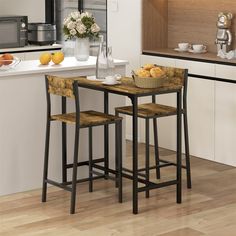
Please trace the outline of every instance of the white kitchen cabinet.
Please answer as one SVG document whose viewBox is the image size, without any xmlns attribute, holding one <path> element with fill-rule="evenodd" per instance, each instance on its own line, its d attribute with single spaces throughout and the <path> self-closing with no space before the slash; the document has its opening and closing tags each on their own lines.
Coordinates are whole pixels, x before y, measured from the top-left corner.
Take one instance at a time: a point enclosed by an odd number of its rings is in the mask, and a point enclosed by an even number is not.
<svg viewBox="0 0 236 236">
<path fill-rule="evenodd" d="M 187 99 L 188 105 L 188 123 L 189 131 L 190 153 L 192 155 L 206 159 L 214 160 L 214 110 L 215 88 L 215 83 L 216 82 L 197 78 L 189 77 L 188 80 L 188 95 Z M 190 74 L 200 74 L 208 76 L 214 76 L 215 70 L 214 64 L 205 63 L 182 60 L 176 60 L 176 67 L 184 68 L 188 69 Z"/>
<path fill-rule="evenodd" d="M 188 89 L 188 115 L 189 129 L 190 151 L 191 155 L 197 156 L 205 159 L 214 160 L 214 150 L 215 146 L 214 142 L 215 128 L 214 120 L 215 110 L 214 112 L 215 104 L 215 82 L 212 81 L 194 78 L 189 78 Z M 190 61 L 160 57 L 141 55 L 141 65 L 148 63 L 153 63 L 164 66 L 170 66 L 189 69 L 189 73 L 206 75 L 211 76 L 215 75 L 215 64 Z M 176 150 L 176 116 L 168 117 L 158 119 L 159 146 L 167 149 Z M 176 94 L 170 95 L 165 95 L 157 96 L 157 102 L 168 105 L 176 106 Z M 145 141 L 145 130 L 144 121 L 140 121 L 140 141 Z M 153 133 L 151 128 L 150 138 L 153 144 Z M 183 152 L 185 151 L 183 141 Z M 142 103 L 148 100 L 141 100 Z"/>
<path fill-rule="evenodd" d="M 215 161 L 231 165 L 236 166 L 236 157 L 235 159 L 236 147 L 235 143 L 236 137 L 236 84 L 226 83 L 220 82 L 216 82 L 215 108 Z M 220 65 L 216 65 L 216 77 L 221 77 L 229 79 L 236 80 L 236 68 L 231 66 Z"/>
</svg>

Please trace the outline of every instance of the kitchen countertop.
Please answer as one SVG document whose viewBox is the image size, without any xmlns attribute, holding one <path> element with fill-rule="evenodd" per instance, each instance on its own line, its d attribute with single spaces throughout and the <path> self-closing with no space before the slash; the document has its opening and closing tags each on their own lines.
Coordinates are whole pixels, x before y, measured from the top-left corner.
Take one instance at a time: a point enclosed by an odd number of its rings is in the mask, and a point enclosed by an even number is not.
<svg viewBox="0 0 236 236">
<path fill-rule="evenodd" d="M 62 47 L 62 45 L 60 44 L 55 44 L 51 45 L 47 45 L 43 46 L 35 45 L 28 45 L 24 47 L 10 48 L 8 48 L 0 49 L 0 53 L 14 53 L 29 52 L 33 51 L 50 50 L 61 49 Z"/>
<path fill-rule="evenodd" d="M 223 59 L 217 56 L 216 53 L 213 53 L 209 52 L 200 54 L 187 52 L 178 52 L 173 50 L 175 49 L 165 48 L 159 49 L 158 47 L 158 49 L 148 50 L 143 50 L 143 54 L 146 55 L 156 56 L 172 58 L 187 60 L 197 61 L 202 62 L 220 64 L 236 66 L 236 59 L 228 60 L 230 59 Z"/>
<path fill-rule="evenodd" d="M 14 76 L 32 74 L 43 73 L 47 73 L 65 71 L 77 69 L 89 69 L 94 68 L 95 70 L 96 62 L 96 57 L 94 57 L 90 56 L 88 60 L 89 61 L 78 61 L 73 57 L 65 57 L 64 61 L 61 64 L 57 65 L 51 63 L 48 65 L 41 65 L 38 60 L 21 61 L 15 68 L 5 71 L 4 71 L 0 69 L 0 79 L 2 78 L 6 78 L 10 79 L 9 75 L 10 76 Z M 127 65 L 128 63 L 127 61 L 123 60 L 114 60 L 116 66 L 123 65 Z"/>
</svg>

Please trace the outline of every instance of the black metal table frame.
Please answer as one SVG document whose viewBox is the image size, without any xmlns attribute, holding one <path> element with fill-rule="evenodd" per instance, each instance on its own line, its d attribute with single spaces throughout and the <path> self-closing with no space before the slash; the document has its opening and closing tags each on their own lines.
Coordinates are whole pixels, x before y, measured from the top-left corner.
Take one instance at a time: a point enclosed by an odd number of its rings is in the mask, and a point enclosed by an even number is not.
<svg viewBox="0 0 236 236">
<path fill-rule="evenodd" d="M 93 90 L 100 91 L 104 93 L 104 113 L 108 114 L 109 110 L 109 93 L 124 96 L 129 97 L 131 101 L 133 106 L 132 128 L 133 144 L 133 171 L 132 175 L 127 174 L 123 173 L 123 177 L 133 180 L 133 200 L 133 214 L 138 214 L 138 193 L 168 186 L 176 185 L 176 202 L 181 204 L 182 200 L 182 173 L 181 175 L 182 167 L 182 127 L 182 115 L 181 111 L 182 107 L 182 89 L 177 89 L 160 92 L 150 92 L 139 94 L 131 94 L 127 92 L 118 91 L 110 90 L 104 86 L 105 87 L 97 87 L 96 85 L 86 84 L 79 84 L 79 87 Z M 156 183 L 137 177 L 139 176 L 138 169 L 138 110 L 138 98 L 148 96 L 154 96 L 162 94 L 169 94 L 171 93 L 176 93 L 177 97 L 177 122 L 176 126 L 177 132 L 177 150 L 176 154 L 177 158 L 176 171 L 176 180 L 167 181 L 162 183 Z M 94 167 L 101 170 L 105 170 L 105 175 L 108 179 L 108 172 L 113 173 L 113 170 L 109 169 L 109 129 L 107 125 L 105 125 L 104 130 L 104 167 L 94 164 Z M 66 130 L 66 126 L 62 126 L 62 133 L 65 134 Z M 66 104 L 63 101 L 62 106 L 62 110 L 65 111 Z M 66 174 L 64 169 L 63 171 L 64 181 L 66 181 Z M 144 187 L 138 187 L 138 183 L 141 183 L 145 185 Z M 63 149 L 63 153 L 67 152 Z M 64 163 L 67 161 L 63 159 Z"/>
</svg>

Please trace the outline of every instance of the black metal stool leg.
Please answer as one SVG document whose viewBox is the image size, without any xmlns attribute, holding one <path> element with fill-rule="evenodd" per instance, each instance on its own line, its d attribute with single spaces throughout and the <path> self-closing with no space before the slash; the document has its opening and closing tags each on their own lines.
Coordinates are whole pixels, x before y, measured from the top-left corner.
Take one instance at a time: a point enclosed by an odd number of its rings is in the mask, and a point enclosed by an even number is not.
<svg viewBox="0 0 236 236">
<path fill-rule="evenodd" d="M 157 123 L 157 119 L 155 119 L 157 118 L 153 119 L 153 124 L 154 140 L 154 148 L 155 156 L 156 172 L 156 178 L 159 179 L 161 178 L 160 171 L 160 166 L 159 168 L 160 163 L 159 154 L 158 139 Z"/>
<path fill-rule="evenodd" d="M 119 144 L 119 140 L 117 128 L 118 124 L 115 124 L 116 128 L 115 135 L 115 143 L 116 147 L 115 156 L 116 154 L 115 159 L 115 168 L 116 172 L 115 177 L 115 187 L 117 188 L 119 187 L 118 174 L 118 169 L 119 161 L 118 163 L 119 156 L 118 158 L 117 148 Z M 119 116 L 119 114 L 116 110 L 115 115 L 115 116 Z"/>
<path fill-rule="evenodd" d="M 118 198 L 120 203 L 122 203 L 123 199 L 122 197 L 123 195 L 122 189 L 123 191 L 122 174 L 122 121 L 118 121 L 120 122 L 115 124 L 116 130 L 116 164 L 117 162 L 116 171 L 116 180 L 118 187 Z"/>
<path fill-rule="evenodd" d="M 191 177 L 191 170 L 190 161 L 189 144 L 188 127 L 187 114 L 185 113 L 183 114 L 184 122 L 184 131 L 185 145 L 185 149 L 186 165 L 187 181 L 187 188 L 191 189 L 192 188 Z"/>
<path fill-rule="evenodd" d="M 49 152 L 50 133 L 50 122 L 49 118 L 47 119 L 46 132 L 45 149 L 44 160 L 44 164 L 43 179 L 42 196 L 42 202 L 46 202 L 47 192 L 47 185 L 48 169 Z"/>
<path fill-rule="evenodd" d="M 145 120 L 145 124 L 146 128 L 145 126 L 146 132 L 145 143 L 146 143 L 145 145 L 146 149 L 145 160 L 146 176 L 146 181 L 148 182 L 150 178 L 149 171 L 150 163 L 149 163 L 150 161 L 149 160 L 150 156 L 149 147 L 150 149 L 149 144 L 149 119 L 147 119 Z M 150 192 L 149 190 L 146 190 L 146 198 L 149 198 Z M 146 187 L 148 187 L 148 184 L 146 184 Z"/>
<path fill-rule="evenodd" d="M 182 104 L 181 106 L 182 95 L 182 91 L 179 91 L 177 94 L 177 163 L 176 167 L 177 177 L 176 201 L 177 203 L 181 203 L 182 201 L 182 115 L 181 110 Z"/>
<path fill-rule="evenodd" d="M 92 164 L 93 158 L 92 160 L 93 156 L 93 151 L 92 136 L 92 127 L 89 127 L 89 192 L 93 192 L 93 162 Z"/>
<path fill-rule="evenodd" d="M 77 166 L 78 158 L 79 140 L 79 126 L 78 128 L 76 124 L 75 136 L 74 149 L 73 167 L 72 176 L 72 185 L 71 200 L 71 204 L 70 213 L 73 214 L 75 213 L 76 194 L 76 190 L 77 174 Z"/>
<path fill-rule="evenodd" d="M 67 124 L 64 122 L 62 122 L 62 181 L 63 183 L 67 182 Z M 62 114 L 65 114 L 66 112 L 66 97 L 62 97 Z"/>
</svg>

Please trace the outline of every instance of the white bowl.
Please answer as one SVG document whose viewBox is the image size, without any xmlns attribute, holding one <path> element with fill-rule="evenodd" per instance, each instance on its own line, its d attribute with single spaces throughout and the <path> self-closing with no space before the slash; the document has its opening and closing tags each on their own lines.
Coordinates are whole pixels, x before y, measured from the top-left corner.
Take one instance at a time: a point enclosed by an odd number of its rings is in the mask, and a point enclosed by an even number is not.
<svg viewBox="0 0 236 236">
<path fill-rule="evenodd" d="M 14 56 L 11 64 L 8 65 L 4 65 L 0 66 L 0 71 L 7 71 L 7 70 L 15 68 L 21 61 L 20 59 Z M 3 62 L 5 61 L 9 61 L 7 60 L 3 60 Z"/>
</svg>

